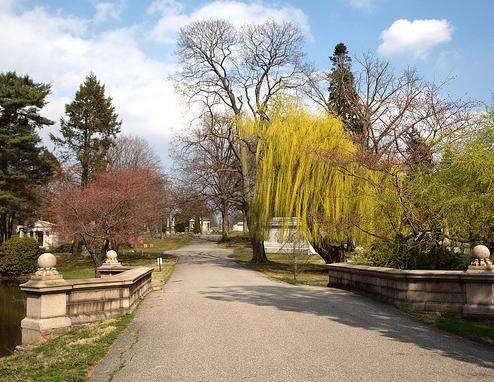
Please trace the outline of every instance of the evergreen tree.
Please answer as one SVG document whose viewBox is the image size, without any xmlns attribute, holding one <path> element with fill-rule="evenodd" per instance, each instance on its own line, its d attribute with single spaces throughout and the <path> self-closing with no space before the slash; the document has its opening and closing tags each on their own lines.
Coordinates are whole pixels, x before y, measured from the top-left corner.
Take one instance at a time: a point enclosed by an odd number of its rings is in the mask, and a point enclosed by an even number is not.
<svg viewBox="0 0 494 382">
<path fill-rule="evenodd" d="M 120 130 L 121 123 L 118 119 L 111 97 L 105 97 L 105 86 L 98 81 L 95 75 L 91 73 L 87 77 L 76 93 L 74 101 L 65 106 L 66 119 L 61 118 L 61 131 L 62 137 L 50 136 L 57 146 L 61 148 L 64 159 L 73 159 L 79 167 L 81 184 L 84 188 L 93 171 L 104 168 L 107 161 L 106 154 Z"/>
<path fill-rule="evenodd" d="M 47 104 L 45 100 L 50 91 L 50 84 L 35 83 L 29 76 L 19 76 L 14 72 L 0 73 L 0 236 L 0 242 L 3 242 L 12 236 L 14 225 L 24 211 L 32 212 L 37 199 L 36 187 L 45 183 L 53 173 L 57 161 L 41 144 L 37 129 L 53 124 L 53 122 L 39 114 L 40 110 Z"/>
<path fill-rule="evenodd" d="M 348 50 L 344 43 L 340 43 L 335 46 L 334 52 L 330 59 L 332 63 L 332 69 L 328 75 L 330 83 L 329 90 L 328 104 L 333 113 L 341 118 L 347 130 L 357 134 L 363 133 L 363 129 L 356 112 L 356 108 L 358 104 L 358 98 L 354 83 L 354 77 L 351 69 L 352 61 L 348 54 Z"/>
<path fill-rule="evenodd" d="M 433 154 L 430 146 L 417 130 L 416 128 L 413 128 L 409 131 L 408 131 L 405 137 L 406 151 L 405 149 L 406 160 L 405 162 L 409 172 L 421 171 L 422 172 L 429 172 L 433 166 Z"/>
</svg>

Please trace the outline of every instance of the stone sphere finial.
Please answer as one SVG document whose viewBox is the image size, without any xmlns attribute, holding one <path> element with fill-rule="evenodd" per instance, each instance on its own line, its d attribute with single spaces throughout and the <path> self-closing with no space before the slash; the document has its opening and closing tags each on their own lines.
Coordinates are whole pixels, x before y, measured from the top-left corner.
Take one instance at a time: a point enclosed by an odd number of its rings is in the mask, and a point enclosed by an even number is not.
<svg viewBox="0 0 494 382">
<path fill-rule="evenodd" d="M 476 245 L 473 249 L 473 255 L 478 259 L 484 260 L 489 259 L 490 259 L 490 251 L 488 247 L 484 245 Z"/>
<path fill-rule="evenodd" d="M 48 278 L 60 278 L 59 274 L 55 267 L 56 267 L 57 259 L 53 254 L 49 253 L 42 253 L 38 258 L 37 262 L 38 266 L 38 270 L 34 275 L 35 278 L 47 279 Z"/>
<path fill-rule="evenodd" d="M 475 257 L 472 263 L 469 268 L 469 270 L 492 270 L 492 263 L 490 259 L 490 251 L 488 247 L 484 245 L 477 245 L 473 248 L 472 253 Z"/>
<path fill-rule="evenodd" d="M 53 254 L 49 253 L 43 253 L 43 254 L 39 256 L 37 261 L 39 269 L 40 268 L 49 269 L 57 267 L 56 266 L 57 260 L 55 256 Z"/>
<path fill-rule="evenodd" d="M 106 254 L 106 259 L 105 264 L 114 265 L 120 265 L 120 264 L 118 260 L 118 256 L 117 252 L 113 250 L 109 250 Z"/>
</svg>

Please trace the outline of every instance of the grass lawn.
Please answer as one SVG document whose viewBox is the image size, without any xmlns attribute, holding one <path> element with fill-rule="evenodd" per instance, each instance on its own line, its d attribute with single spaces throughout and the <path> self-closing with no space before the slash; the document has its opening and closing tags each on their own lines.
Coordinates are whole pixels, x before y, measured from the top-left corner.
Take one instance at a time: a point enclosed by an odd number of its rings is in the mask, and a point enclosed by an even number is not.
<svg viewBox="0 0 494 382">
<path fill-rule="evenodd" d="M 234 249 L 234 253 L 230 257 L 250 267 L 278 280 L 292 284 L 301 285 L 326 286 L 328 283 L 328 272 L 324 265 L 324 261 L 318 256 L 297 256 L 297 273 L 295 277 L 295 257 L 291 254 L 267 254 L 269 262 L 265 264 L 255 264 L 250 262 L 252 256 L 252 252 L 245 248 L 239 247 Z"/>
<path fill-rule="evenodd" d="M 37 347 L 0 359 L 0 381 L 51 381 L 85 381 L 90 367 L 94 365 L 105 356 L 110 346 L 116 339 L 119 333 L 125 329 L 132 319 L 132 314 L 127 314 L 116 320 L 108 320 L 101 323 L 89 324 L 77 327 L 56 337 Z"/>
<path fill-rule="evenodd" d="M 218 243 L 219 246 L 227 248 L 242 248 L 246 249 L 250 246 L 250 241 L 248 237 L 245 233 L 241 232 L 231 232 L 228 237 L 224 240 Z"/>
<path fill-rule="evenodd" d="M 123 265 L 130 266 L 151 266 L 155 268 L 153 275 L 153 287 L 169 277 L 167 273 L 171 268 L 168 266 L 175 263 L 177 259 L 173 256 L 161 253 L 171 250 L 179 248 L 187 244 L 192 238 L 192 236 L 186 235 L 175 235 L 163 239 L 149 238 L 144 238 L 144 243 L 146 247 L 143 246 L 134 248 L 133 253 L 131 249 L 124 249 L 119 255 L 118 259 Z M 91 278 L 95 276 L 93 263 L 91 259 L 83 257 L 71 258 L 69 254 L 61 254 L 57 254 L 58 261 L 57 270 L 62 274 L 65 279 Z M 163 265 L 162 272 L 157 272 L 156 257 L 163 257 Z"/>
<path fill-rule="evenodd" d="M 445 314 L 406 310 L 405 313 L 412 317 L 430 325 L 436 326 L 441 329 L 470 339 L 479 342 L 491 345 L 494 345 L 494 324 L 491 322 L 478 322 L 455 317 Z"/>
</svg>

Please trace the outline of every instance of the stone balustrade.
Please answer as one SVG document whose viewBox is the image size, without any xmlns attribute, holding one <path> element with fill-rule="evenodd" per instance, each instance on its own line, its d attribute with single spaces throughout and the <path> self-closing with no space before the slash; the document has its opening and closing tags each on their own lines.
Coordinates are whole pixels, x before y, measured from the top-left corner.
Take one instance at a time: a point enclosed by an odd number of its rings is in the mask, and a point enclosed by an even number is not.
<svg viewBox="0 0 494 382">
<path fill-rule="evenodd" d="M 151 279 L 153 268 L 147 267 L 125 267 L 118 262 L 115 251 L 109 251 L 106 262 L 98 270 L 99 278 L 64 280 L 56 270 L 56 257 L 50 254 L 42 254 L 38 260 L 39 269 L 28 282 L 21 285 L 21 289 L 26 293 L 26 316 L 21 323 L 23 345 L 32 344 L 42 342 L 43 338 L 55 331 L 75 325 L 103 320 L 112 317 L 116 317 L 132 311 L 137 305 L 138 301 L 151 290 Z"/>
<path fill-rule="evenodd" d="M 456 314 L 468 317 L 481 317 L 494 318 L 494 274 L 487 247 L 483 246 L 477 246 L 474 251 L 476 258 L 467 271 L 413 270 L 402 270 L 389 268 L 365 266 L 346 263 L 329 264 L 329 286 L 359 291 L 376 296 L 399 307 L 434 312 L 440 312 Z"/>
</svg>

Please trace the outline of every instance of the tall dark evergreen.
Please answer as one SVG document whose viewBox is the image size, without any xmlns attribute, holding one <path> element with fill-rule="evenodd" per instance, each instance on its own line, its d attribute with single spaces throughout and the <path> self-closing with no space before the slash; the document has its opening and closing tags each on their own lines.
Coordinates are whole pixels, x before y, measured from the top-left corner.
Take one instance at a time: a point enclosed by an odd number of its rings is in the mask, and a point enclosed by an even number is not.
<svg viewBox="0 0 494 382">
<path fill-rule="evenodd" d="M 405 140 L 406 148 L 405 146 L 406 164 L 410 173 L 418 171 L 422 173 L 431 171 L 433 167 L 433 154 L 430 146 L 427 142 L 425 138 L 420 135 L 416 128 L 413 128 L 405 134 Z"/>
<path fill-rule="evenodd" d="M 50 91 L 50 84 L 36 83 L 27 76 L 19 76 L 14 72 L 0 73 L 0 236 L 0 241 L 3 242 L 12 236 L 15 224 L 26 214 L 31 214 L 38 200 L 37 186 L 43 185 L 53 174 L 56 162 L 53 156 L 43 147 L 37 130 L 46 126 L 53 125 L 52 121 L 40 115 L 40 111 L 46 104 L 46 98 Z"/>
<path fill-rule="evenodd" d="M 328 75 L 330 84 L 329 89 L 328 104 L 331 111 L 336 115 L 340 117 L 348 130 L 359 135 L 363 130 L 362 125 L 359 121 L 358 113 L 356 109 L 358 104 L 358 96 L 355 87 L 353 74 L 351 70 L 352 60 L 344 43 L 340 43 L 335 46 L 334 52 L 330 59 L 332 63 L 332 69 Z"/>
<path fill-rule="evenodd" d="M 104 168 L 107 163 L 106 155 L 120 129 L 121 124 L 113 106 L 111 97 L 105 97 L 105 88 L 92 72 L 85 80 L 76 93 L 74 101 L 65 106 L 66 119 L 62 118 L 60 122 L 61 126 L 60 130 L 62 137 L 51 136 L 52 141 L 61 149 L 64 159 L 74 161 L 79 171 L 81 184 L 84 188 L 93 171 Z"/>
</svg>

